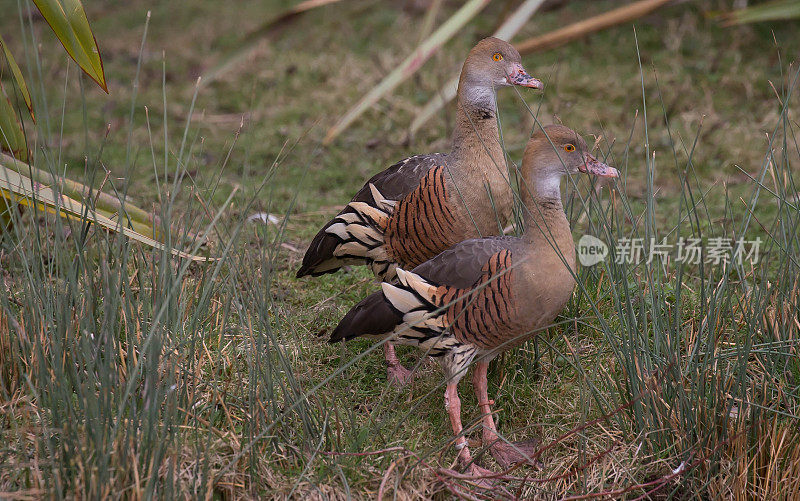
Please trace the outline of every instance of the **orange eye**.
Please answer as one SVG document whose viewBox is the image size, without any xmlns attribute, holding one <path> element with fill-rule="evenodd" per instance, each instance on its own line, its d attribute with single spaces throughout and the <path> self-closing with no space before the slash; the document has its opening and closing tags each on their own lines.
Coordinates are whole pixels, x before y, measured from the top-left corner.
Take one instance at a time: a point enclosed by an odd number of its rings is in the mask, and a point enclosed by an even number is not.
<svg viewBox="0 0 800 501">
<path fill-rule="evenodd" d="M 575 151 L 575 146 L 572 144 L 567 144 L 564 146 L 564 150 L 569 153 Z"/>
<path fill-rule="evenodd" d="M 492 59 L 495 61 L 499 61 L 503 60 L 503 57 L 501 53 L 497 52 L 493 54 Z"/>
</svg>

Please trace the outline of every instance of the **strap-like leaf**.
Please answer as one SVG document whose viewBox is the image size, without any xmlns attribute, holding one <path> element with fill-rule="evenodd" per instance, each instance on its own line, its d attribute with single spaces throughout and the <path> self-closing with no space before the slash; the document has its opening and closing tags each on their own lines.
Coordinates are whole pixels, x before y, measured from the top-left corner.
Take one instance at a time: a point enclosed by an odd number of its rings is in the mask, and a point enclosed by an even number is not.
<svg viewBox="0 0 800 501">
<path fill-rule="evenodd" d="M 0 86 L 0 150 L 7 150 L 11 152 L 13 156 L 22 160 L 27 160 L 27 147 L 23 128 L 18 119 L 13 106 L 6 96 L 1 83 Z"/>
<path fill-rule="evenodd" d="M 94 80 L 104 91 L 108 92 L 102 61 L 96 41 L 90 27 L 80 0 L 33 0 L 36 5 L 68 53 L 88 76 Z"/>
<path fill-rule="evenodd" d="M 0 35 L 0 46 L 2 49 L 6 59 L 27 107 L 31 118 L 35 121 L 34 113 L 33 113 L 31 96 L 20 69 L 13 56 L 2 37 Z"/>
<path fill-rule="evenodd" d="M 50 213 L 56 213 L 64 217 L 83 220 L 85 215 L 86 221 L 95 223 L 113 232 L 120 232 L 130 238 L 160 250 L 168 250 L 174 255 L 195 261 L 209 261 L 215 259 L 188 253 L 172 248 L 168 248 L 163 244 L 97 212 L 77 201 L 63 195 L 57 195 L 51 188 L 31 180 L 31 179 L 3 166 L 0 166 L 0 196 L 12 202 L 30 206 L 34 205 Z"/>
<path fill-rule="evenodd" d="M 154 236 L 153 227 L 160 221 L 148 212 L 134 205 L 128 200 L 123 200 L 110 194 L 94 189 L 67 178 L 58 176 L 45 170 L 38 169 L 26 163 L 17 160 L 0 152 L 0 164 L 24 176 L 30 177 L 35 181 L 45 185 L 57 186 L 59 192 L 74 199 L 79 200 L 91 194 L 94 200 L 94 207 L 105 215 L 114 214 L 128 222 L 138 231 L 149 236 Z"/>
<path fill-rule="evenodd" d="M 752 23 L 756 22 L 788 20 L 798 18 L 800 18 L 800 0 L 775 0 L 768 2 L 760 3 L 752 6 L 736 10 L 726 14 L 723 17 L 726 25 Z"/>
</svg>

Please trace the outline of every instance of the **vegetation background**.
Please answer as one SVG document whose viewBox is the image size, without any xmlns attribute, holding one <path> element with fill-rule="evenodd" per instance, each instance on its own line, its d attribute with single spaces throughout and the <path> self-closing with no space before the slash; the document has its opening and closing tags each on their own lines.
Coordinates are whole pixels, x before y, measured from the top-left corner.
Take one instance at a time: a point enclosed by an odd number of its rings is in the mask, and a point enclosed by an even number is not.
<svg viewBox="0 0 800 501">
<path fill-rule="evenodd" d="M 590 232 L 612 242 L 624 236 L 764 239 L 759 264 L 683 267 L 672 261 L 633 266 L 606 264 L 581 271 L 581 285 L 559 323 L 533 342 L 498 358 L 489 374 L 501 431 L 509 438 L 542 437 L 544 468 L 512 471 L 517 477 L 491 493 L 441 473 L 453 460 L 438 368 L 409 350 L 400 353 L 421 375 L 400 390 L 387 385 L 382 360 L 369 340 L 329 347 L 323 334 L 377 284 L 360 268 L 311 281 L 292 278 L 309 239 L 372 174 L 413 153 L 448 150 L 454 109 L 450 105 L 410 137 L 407 124 L 459 68 L 474 42 L 492 33 L 518 2 L 492 1 L 411 77 L 327 146 L 320 145 L 326 130 L 419 44 L 430 2 L 346 0 L 309 11 L 266 33 L 258 29 L 293 3 L 274 1 L 84 2 L 102 56 L 109 92 L 103 94 L 66 56 L 44 20 L 29 2 L 0 0 L 0 31 L 22 66 L 32 92 L 37 122 L 25 119 L 32 165 L 126 198 L 158 216 L 157 235 L 169 244 L 221 259 L 192 264 L 95 228 L 89 217 L 60 220 L 34 208 L 12 212 L 0 244 L 0 497 L 305 497 L 317 499 L 443 497 L 673 497 L 793 499 L 800 491 L 799 254 L 797 168 L 797 20 L 726 27 L 716 15 L 736 7 L 731 0 L 674 2 L 642 18 L 522 59 L 527 70 L 547 84 L 544 92 L 500 91 L 500 118 L 509 161 L 518 162 L 535 123 L 561 123 L 598 138 L 599 151 L 624 174 L 616 189 L 568 188 L 574 235 Z M 553 30 L 625 4 L 611 0 L 551 2 L 525 24 L 514 42 Z M 470 391 L 462 389 L 466 424 L 479 418 Z M 460 2 L 444 1 L 434 19 L 439 24 L 459 8 Z M 241 54 L 212 81 L 204 77 L 233 53 Z M 3 70 L 5 92 L 18 103 L 9 74 Z"/>
</svg>

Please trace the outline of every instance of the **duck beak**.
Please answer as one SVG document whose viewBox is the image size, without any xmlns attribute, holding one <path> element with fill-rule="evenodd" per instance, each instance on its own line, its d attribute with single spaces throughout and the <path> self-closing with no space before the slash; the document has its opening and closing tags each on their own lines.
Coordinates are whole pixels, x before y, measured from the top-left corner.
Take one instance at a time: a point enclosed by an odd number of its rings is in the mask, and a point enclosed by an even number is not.
<svg viewBox="0 0 800 501">
<path fill-rule="evenodd" d="M 543 89 L 543 83 L 539 80 L 529 75 L 520 63 L 515 63 L 511 68 L 511 70 L 508 74 L 508 79 L 511 84 L 530 88 L 539 89 Z"/>
<path fill-rule="evenodd" d="M 614 168 L 600 161 L 587 152 L 584 156 L 584 164 L 578 167 L 581 172 L 591 174 L 600 177 L 619 178 L 619 172 Z"/>
</svg>

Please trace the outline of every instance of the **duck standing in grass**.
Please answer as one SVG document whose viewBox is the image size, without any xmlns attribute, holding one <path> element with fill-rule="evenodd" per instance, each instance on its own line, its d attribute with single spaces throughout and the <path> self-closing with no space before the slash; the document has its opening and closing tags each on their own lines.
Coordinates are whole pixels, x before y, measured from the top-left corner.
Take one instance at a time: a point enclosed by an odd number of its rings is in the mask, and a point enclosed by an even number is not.
<svg viewBox="0 0 800 501">
<path fill-rule="evenodd" d="M 524 71 L 519 53 L 508 43 L 496 38 L 485 38 L 471 50 L 462 68 L 457 95 L 458 108 L 451 152 L 411 156 L 373 176 L 342 211 L 322 228 L 310 244 L 296 277 L 321 275 L 334 272 L 346 265 L 359 264 L 368 265 L 380 280 L 395 280 L 397 266 L 411 269 L 455 244 L 467 239 L 499 234 L 512 211 L 513 201 L 504 154 L 499 138 L 496 110 L 496 88 L 514 85 L 539 89 L 543 84 Z M 400 364 L 390 343 L 384 345 L 390 380 L 404 383 L 411 373 Z"/>
<path fill-rule="evenodd" d="M 565 306 L 573 291 L 576 267 L 574 241 L 561 203 L 560 182 L 564 175 L 582 172 L 601 177 L 618 177 L 618 172 L 591 155 L 584 140 L 564 126 L 548 126 L 532 136 L 525 150 L 521 171 L 522 178 L 521 197 L 526 209 L 524 217 L 525 231 L 522 237 L 498 236 L 465 240 L 409 271 L 397 268 L 397 283 L 382 282 L 382 291 L 372 294 L 350 310 L 333 332 L 330 341 L 335 342 L 362 336 L 390 338 L 399 343 L 417 346 L 436 359 L 444 370 L 447 382 L 445 401 L 462 465 L 476 476 L 487 474 L 486 470 L 474 464 L 462 428 L 457 384 L 475 359 L 473 384 L 482 415 L 483 443 L 503 468 L 529 459 L 536 449 L 533 441 L 510 444 L 499 439 L 492 415 L 487 388 L 488 362 L 498 354 L 525 341 L 550 324 Z"/>
</svg>

